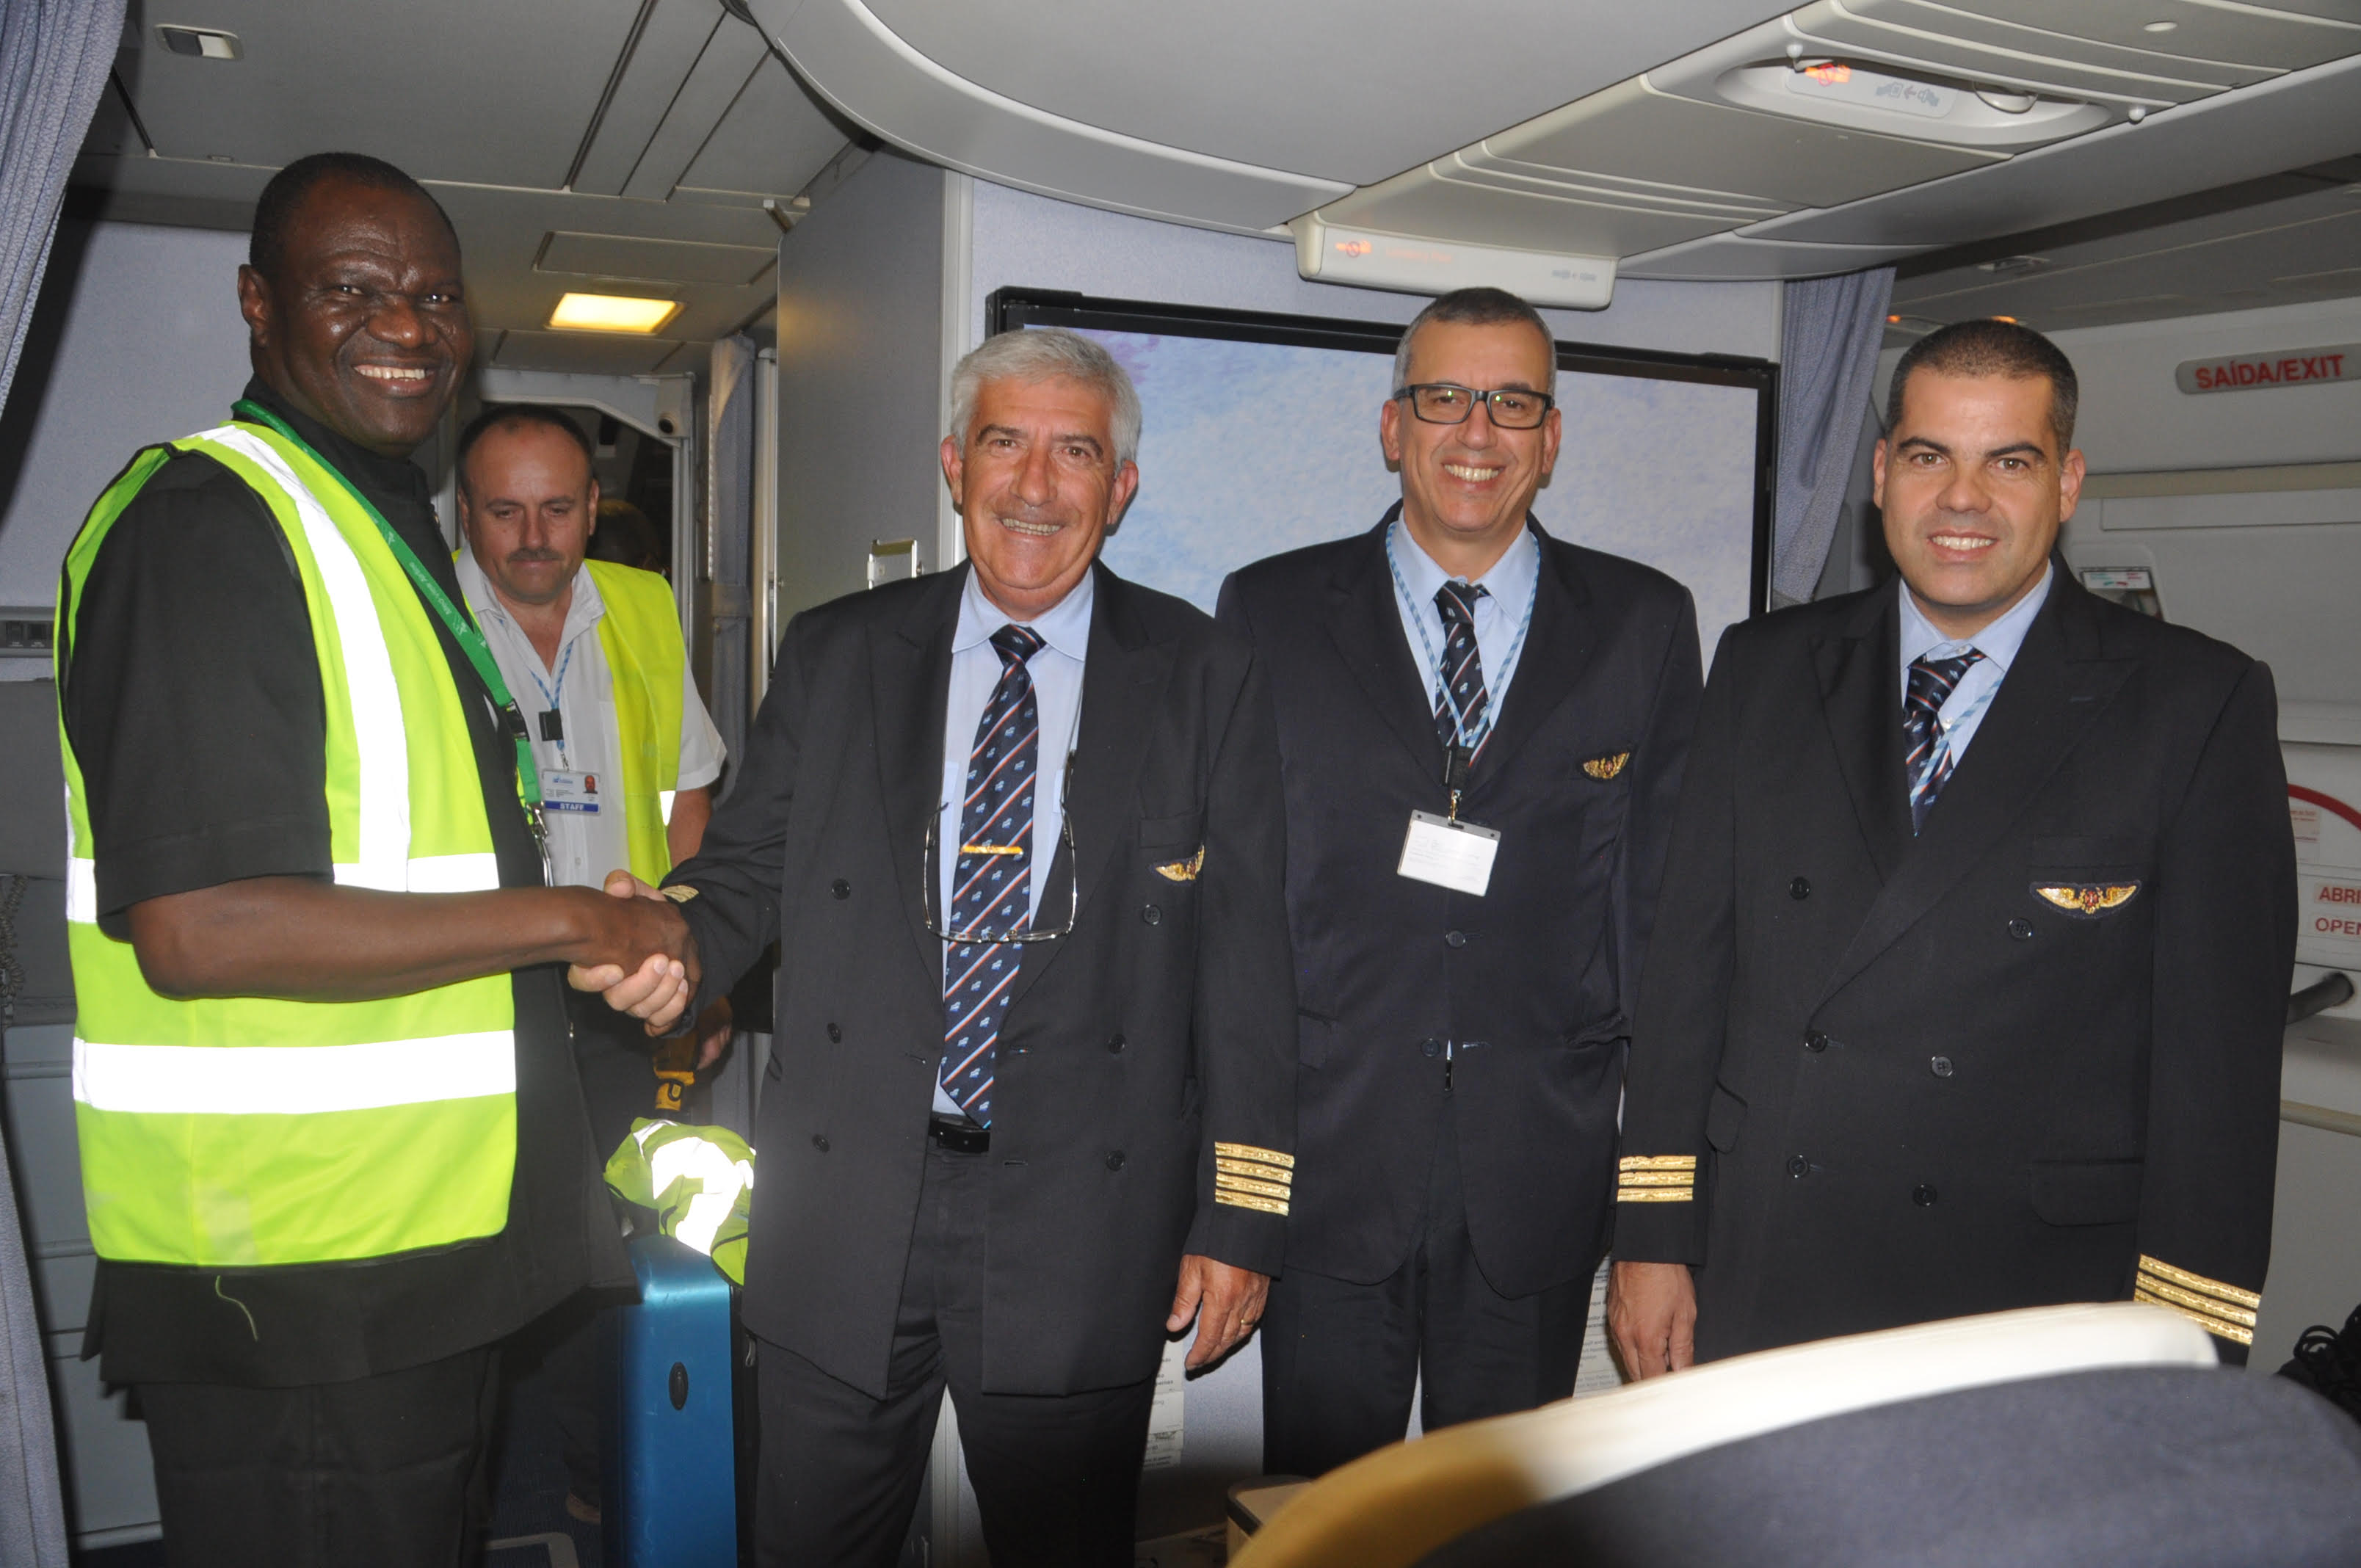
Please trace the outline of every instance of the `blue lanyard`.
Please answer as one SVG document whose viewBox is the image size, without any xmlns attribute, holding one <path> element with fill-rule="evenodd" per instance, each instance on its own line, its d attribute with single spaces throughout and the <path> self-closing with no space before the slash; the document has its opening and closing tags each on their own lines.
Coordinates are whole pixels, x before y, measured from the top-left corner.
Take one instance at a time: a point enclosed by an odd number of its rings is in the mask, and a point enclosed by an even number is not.
<svg viewBox="0 0 2361 1568">
<path fill-rule="evenodd" d="M 1386 537 L 1386 555 L 1401 604 L 1411 612 L 1408 617 L 1416 630 L 1430 668 L 1436 673 L 1437 700 L 1446 705 L 1452 714 L 1455 734 L 1471 760 L 1480 751 L 1496 722 L 1501 700 L 1497 696 L 1488 702 L 1481 727 L 1471 738 L 1465 708 L 1451 691 L 1438 655 L 1426 630 L 1423 609 L 1412 598 L 1396 555 L 1395 538 L 1402 524 L 1398 520 L 1389 526 Z M 1521 624 L 1501 664 L 1501 670 L 1512 674 L 1530 630 L 1537 602 L 1540 576 L 1538 563 Z"/>
<path fill-rule="evenodd" d="M 542 680 L 538 671 L 528 669 L 529 673 L 551 709 L 561 709 L 564 685 L 577 641 L 568 641 L 557 671 L 555 691 Z"/>
</svg>

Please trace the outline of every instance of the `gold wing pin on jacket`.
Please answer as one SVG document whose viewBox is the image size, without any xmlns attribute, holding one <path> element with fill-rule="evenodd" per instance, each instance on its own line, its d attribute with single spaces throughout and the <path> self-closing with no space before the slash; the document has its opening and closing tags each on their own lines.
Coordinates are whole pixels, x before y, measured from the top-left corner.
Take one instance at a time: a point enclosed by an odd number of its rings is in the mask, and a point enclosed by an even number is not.
<svg viewBox="0 0 2361 1568">
<path fill-rule="evenodd" d="M 2118 883 L 2035 883 L 2032 888 L 2037 896 L 2075 918 L 2092 919 L 2124 905 L 2136 894 L 2142 884 L 2136 881 Z"/>
<path fill-rule="evenodd" d="M 1185 883 L 1196 880 L 1202 869 L 1204 858 L 1204 849 L 1201 846 L 1193 855 L 1188 859 L 1158 865 L 1153 868 L 1159 874 L 1173 883 Z"/>
<path fill-rule="evenodd" d="M 1602 781 L 1609 781 L 1619 776 L 1630 760 L 1631 753 L 1627 751 L 1604 755 L 1585 761 L 1580 764 L 1583 772 L 1592 778 Z"/>
</svg>

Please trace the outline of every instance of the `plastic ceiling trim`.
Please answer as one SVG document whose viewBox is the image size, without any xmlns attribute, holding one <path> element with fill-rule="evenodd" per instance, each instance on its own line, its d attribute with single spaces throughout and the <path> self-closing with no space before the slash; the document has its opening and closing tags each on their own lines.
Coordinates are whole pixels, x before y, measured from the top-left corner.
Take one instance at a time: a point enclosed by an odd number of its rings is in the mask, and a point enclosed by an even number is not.
<svg viewBox="0 0 2361 1568">
<path fill-rule="evenodd" d="M 2005 161 L 1826 208 L 1799 210 L 1737 231 L 1745 239 L 1933 248 L 2023 232 L 2264 176 L 2347 155 L 2361 142 L 2361 54 L 2156 112 L 2138 124 L 2123 123 L 2018 154 Z"/>
<path fill-rule="evenodd" d="M 1257 235 L 1351 192 L 1350 185 L 1160 145 L 1053 115 L 970 82 L 922 53 L 891 30 L 860 0 L 749 0 L 750 8 L 812 91 L 840 113 L 882 138 L 929 162 L 1042 195 L 1160 220 Z M 1186 196 L 1192 210 L 1182 213 L 1136 199 L 1135 192 L 1160 186 L 1172 196 Z M 1004 151 L 1023 151 L 1034 173 L 994 165 Z"/>
</svg>

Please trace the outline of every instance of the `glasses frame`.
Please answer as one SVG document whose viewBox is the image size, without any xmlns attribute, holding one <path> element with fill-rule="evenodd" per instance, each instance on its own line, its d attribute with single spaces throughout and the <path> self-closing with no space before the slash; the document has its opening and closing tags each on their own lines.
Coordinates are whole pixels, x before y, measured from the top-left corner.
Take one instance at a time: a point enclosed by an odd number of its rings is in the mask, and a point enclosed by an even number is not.
<svg viewBox="0 0 2361 1568">
<path fill-rule="evenodd" d="M 1023 945 L 1056 941 L 1073 932 L 1079 906 L 1079 863 L 1070 815 L 1061 806 L 1060 837 L 1069 866 L 1070 881 L 1069 908 L 1064 927 L 1055 931 L 1025 930 L 1009 932 L 957 932 L 944 929 L 937 911 L 938 824 L 949 803 L 940 803 L 928 819 L 921 861 L 923 916 L 927 932 L 950 945 Z"/>
<path fill-rule="evenodd" d="M 1395 400 L 1407 401 L 1415 418 L 1423 422 L 1450 426 L 1466 422 L 1477 403 L 1485 406 L 1488 417 L 1498 429 L 1521 431 L 1540 428 L 1555 404 L 1554 394 L 1524 389 L 1479 389 L 1454 383 L 1419 383 L 1404 386 L 1391 394 Z M 1421 410 L 1416 394 L 1427 389 L 1450 390 L 1466 394 L 1470 400 L 1466 411 L 1456 420 L 1433 418 Z M 1532 424 L 1512 424 L 1499 419 L 1498 400 L 1506 397 L 1538 399 L 1542 407 Z"/>
</svg>

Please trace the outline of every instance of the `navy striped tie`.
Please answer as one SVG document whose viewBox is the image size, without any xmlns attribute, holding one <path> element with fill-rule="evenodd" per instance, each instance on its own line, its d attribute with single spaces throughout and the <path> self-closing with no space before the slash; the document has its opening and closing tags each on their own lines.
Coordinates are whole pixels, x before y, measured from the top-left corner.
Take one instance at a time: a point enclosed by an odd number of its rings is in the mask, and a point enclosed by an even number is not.
<svg viewBox="0 0 2361 1568">
<path fill-rule="evenodd" d="M 1914 835 L 1918 834 L 1953 770 L 1953 761 L 1939 723 L 1939 711 L 1969 668 L 1984 657 L 1972 648 L 1962 655 L 1936 660 L 1921 656 L 1910 665 L 1903 719 L 1906 748 L 1905 766 L 1909 783 Z"/>
<path fill-rule="evenodd" d="M 1481 735 L 1488 699 L 1474 625 L 1475 603 L 1488 589 L 1450 578 L 1436 591 L 1435 601 L 1446 631 L 1441 671 L 1446 692 L 1438 694 L 1434 716 L 1439 735 L 1446 751 L 1460 744 L 1460 735 Z"/>
<path fill-rule="evenodd" d="M 981 718 L 968 771 L 949 927 L 953 932 L 1014 933 L 1030 926 L 1030 857 L 1035 813 L 1038 730 L 1038 705 L 1026 662 L 1045 644 L 1029 628 L 1009 624 L 990 638 L 1005 666 Z M 1020 945 L 983 941 L 951 944 L 946 955 L 944 998 L 946 1042 L 937 1080 L 949 1098 L 982 1126 L 990 1126 L 997 1039 L 1021 960 Z"/>
</svg>

